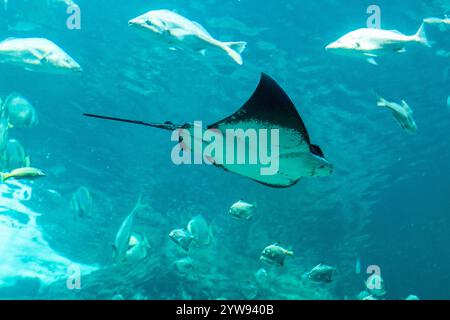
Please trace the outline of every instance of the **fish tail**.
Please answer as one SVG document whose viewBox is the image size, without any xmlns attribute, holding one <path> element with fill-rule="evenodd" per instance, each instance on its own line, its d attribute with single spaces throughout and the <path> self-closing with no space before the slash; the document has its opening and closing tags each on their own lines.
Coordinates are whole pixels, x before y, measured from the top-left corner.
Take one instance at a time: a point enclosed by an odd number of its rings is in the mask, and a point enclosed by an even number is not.
<svg viewBox="0 0 450 320">
<path fill-rule="evenodd" d="M 375 89 L 374 91 L 375 96 L 376 94 L 377 100 L 377 106 L 380 107 L 385 107 L 387 106 L 387 102 Z"/>
<path fill-rule="evenodd" d="M 4 173 L 0 173 L 0 183 L 4 183 L 4 182 L 12 177 L 10 174 Z"/>
<path fill-rule="evenodd" d="M 245 49 L 247 44 L 247 43 L 242 41 L 240 42 L 224 42 L 224 49 L 227 53 L 234 61 L 240 65 L 244 64 L 243 63 L 243 60 L 241 56 L 241 55 Z"/>
<path fill-rule="evenodd" d="M 432 47 L 431 46 L 427 38 L 427 36 L 425 30 L 425 25 L 426 24 L 422 23 L 419 29 L 415 35 L 414 36 L 414 40 L 428 47 Z"/>
</svg>

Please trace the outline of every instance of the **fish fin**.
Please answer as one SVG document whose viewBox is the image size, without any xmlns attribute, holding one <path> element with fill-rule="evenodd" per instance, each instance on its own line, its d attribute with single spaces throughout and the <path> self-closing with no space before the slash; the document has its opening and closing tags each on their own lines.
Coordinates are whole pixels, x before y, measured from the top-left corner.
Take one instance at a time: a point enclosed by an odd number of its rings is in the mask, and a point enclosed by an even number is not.
<svg viewBox="0 0 450 320">
<path fill-rule="evenodd" d="M 247 42 L 241 41 L 237 42 L 225 42 L 224 44 L 233 50 L 241 54 L 245 51 L 247 44 Z"/>
<path fill-rule="evenodd" d="M 368 57 L 374 57 L 372 58 L 378 57 L 378 55 L 371 53 L 367 53 L 367 52 L 363 54 Z"/>
<path fill-rule="evenodd" d="M 206 49 L 203 49 L 198 52 L 203 56 L 207 55 L 206 54 Z"/>
<path fill-rule="evenodd" d="M 34 61 L 33 63 L 35 64 L 39 64 L 39 62 L 44 59 L 49 55 L 49 53 L 45 53 L 43 54 L 38 50 L 31 48 L 29 48 L 29 52 L 37 59 L 40 61 Z"/>
<path fill-rule="evenodd" d="M 227 53 L 234 61 L 240 65 L 244 64 L 243 63 L 243 60 L 241 56 L 241 53 L 245 50 L 247 43 L 245 42 L 224 42 L 224 49 Z"/>
<path fill-rule="evenodd" d="M 422 23 L 419 29 L 415 35 L 414 36 L 414 40 L 428 47 L 432 47 L 431 46 L 427 38 L 425 30 L 425 25 L 426 24 Z"/>
<path fill-rule="evenodd" d="M 256 209 L 258 207 L 257 202 L 258 201 L 254 201 L 253 203 L 253 207 Z"/>
<path fill-rule="evenodd" d="M 395 52 L 398 53 L 405 53 L 407 51 L 406 48 L 398 48 L 400 49 L 395 49 Z"/>
<path fill-rule="evenodd" d="M 195 21 L 192 21 L 192 23 L 202 31 L 208 36 L 212 38 L 211 34 L 199 23 Z"/>
<path fill-rule="evenodd" d="M 401 103 L 405 110 L 406 110 L 411 113 L 413 113 L 412 109 L 410 107 L 404 99 L 403 100 L 402 98 Z"/>
<path fill-rule="evenodd" d="M 370 58 L 366 59 L 367 62 L 373 65 L 378 66 L 378 65 L 377 61 L 373 58 Z"/>
<path fill-rule="evenodd" d="M 380 107 L 385 107 L 387 106 L 386 101 L 378 92 L 374 90 L 375 96 L 376 94 L 377 102 L 377 106 Z"/>
<path fill-rule="evenodd" d="M 315 155 L 320 157 L 325 158 L 324 154 L 320 147 L 316 145 L 311 144 L 310 147 L 310 149 L 311 153 Z"/>
<path fill-rule="evenodd" d="M 190 33 L 185 30 L 180 28 L 176 29 L 173 29 L 169 30 L 170 35 L 180 40 L 183 40 L 185 36 L 192 34 Z"/>
</svg>

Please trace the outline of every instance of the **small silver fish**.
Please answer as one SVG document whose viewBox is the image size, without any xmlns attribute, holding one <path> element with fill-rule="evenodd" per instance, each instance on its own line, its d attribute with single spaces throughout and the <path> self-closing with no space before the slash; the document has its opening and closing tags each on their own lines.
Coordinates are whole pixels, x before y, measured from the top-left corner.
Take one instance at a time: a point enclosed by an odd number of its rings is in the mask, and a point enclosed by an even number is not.
<svg viewBox="0 0 450 320">
<path fill-rule="evenodd" d="M 93 199 L 91 195 L 90 191 L 87 187 L 81 186 L 73 193 L 70 202 L 70 206 L 75 212 L 74 220 L 75 220 L 79 217 L 83 218 L 84 217 L 91 217 L 92 215 Z"/>
<path fill-rule="evenodd" d="M 128 248 L 126 252 L 125 259 L 128 262 L 135 262 L 140 261 L 146 258 L 148 254 L 148 250 L 150 247 L 149 243 L 145 235 L 135 234 L 137 233 L 132 233 L 128 244 Z"/>
<path fill-rule="evenodd" d="M 195 244 L 202 246 L 208 246 L 212 244 L 212 232 L 211 228 L 208 224 L 205 219 L 202 215 L 197 215 L 189 221 L 187 227 L 187 231 L 193 236 Z"/>
<path fill-rule="evenodd" d="M 239 200 L 239 201 L 232 205 L 229 210 L 229 214 L 237 218 L 247 220 L 251 220 L 253 217 L 253 213 L 256 208 L 256 203 L 251 204 L 246 202 L 242 200 Z"/>
<path fill-rule="evenodd" d="M 323 282 L 327 283 L 332 282 L 332 275 L 335 270 L 335 268 L 321 263 L 315 267 L 310 271 L 306 274 L 306 279 L 316 282 Z"/>
<path fill-rule="evenodd" d="M 283 266 L 286 256 L 292 256 L 294 255 L 293 251 L 287 250 L 283 248 L 276 243 L 265 248 L 262 253 L 260 257 L 260 260 L 268 264 L 273 264 L 281 266 Z"/>
<path fill-rule="evenodd" d="M 21 95 L 17 93 L 11 93 L 5 100 L 4 105 L 5 115 L 8 119 L 10 127 L 19 128 L 32 128 L 36 126 L 39 122 L 36 110 L 34 108 L 30 102 L 26 98 Z"/>
<path fill-rule="evenodd" d="M 414 134 L 417 133 L 418 128 L 414 120 L 413 116 L 413 112 L 405 100 L 402 100 L 400 105 L 394 102 L 388 101 L 379 95 L 378 94 L 377 101 L 377 106 L 387 108 L 391 110 L 394 117 L 398 123 L 400 127 L 410 134 Z"/>
<path fill-rule="evenodd" d="M 254 275 L 256 280 L 259 284 L 263 284 L 267 281 L 268 277 L 268 273 L 267 272 L 264 268 L 260 268 Z"/>
<path fill-rule="evenodd" d="M 177 229 L 170 232 L 169 237 L 178 245 L 183 249 L 186 251 L 189 251 L 190 244 L 191 244 L 194 239 L 194 238 L 191 233 L 190 233 L 185 229 Z"/>
</svg>

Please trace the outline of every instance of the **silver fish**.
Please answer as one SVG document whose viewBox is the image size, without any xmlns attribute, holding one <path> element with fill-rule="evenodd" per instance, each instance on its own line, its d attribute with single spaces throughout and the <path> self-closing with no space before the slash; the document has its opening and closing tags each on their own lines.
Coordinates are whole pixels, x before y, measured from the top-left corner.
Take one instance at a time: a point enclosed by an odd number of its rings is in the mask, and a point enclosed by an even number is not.
<svg viewBox="0 0 450 320">
<path fill-rule="evenodd" d="M 10 64 L 21 67 L 28 71 L 63 74 L 68 73 L 79 73 L 83 70 L 80 65 L 62 49 L 50 40 L 43 38 L 8 38 L 0 43 L 0 63 Z"/>
</svg>

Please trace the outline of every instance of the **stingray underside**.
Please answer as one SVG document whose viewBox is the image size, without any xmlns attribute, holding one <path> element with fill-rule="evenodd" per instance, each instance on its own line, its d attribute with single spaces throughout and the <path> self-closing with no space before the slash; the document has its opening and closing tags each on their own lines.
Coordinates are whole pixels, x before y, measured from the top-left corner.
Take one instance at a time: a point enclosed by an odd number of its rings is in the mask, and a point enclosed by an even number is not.
<svg viewBox="0 0 450 320">
<path fill-rule="evenodd" d="M 207 127 L 210 129 L 217 130 L 228 139 L 230 135 L 226 132 L 235 132 L 240 129 L 245 135 L 234 135 L 236 143 L 233 150 L 225 147 L 223 153 L 222 160 L 213 164 L 227 171 L 238 174 L 269 186 L 281 188 L 291 186 L 298 182 L 302 176 L 310 176 L 314 174 L 310 138 L 303 122 L 293 103 L 281 87 L 266 74 L 262 74 L 259 84 L 252 96 L 236 113 Z M 246 162 L 238 161 L 239 149 L 240 144 L 245 147 Z M 251 161 L 251 154 L 258 155 L 256 163 Z M 234 156 L 232 162 L 226 159 L 231 151 Z M 218 158 L 214 157 L 213 161 Z"/>
</svg>

